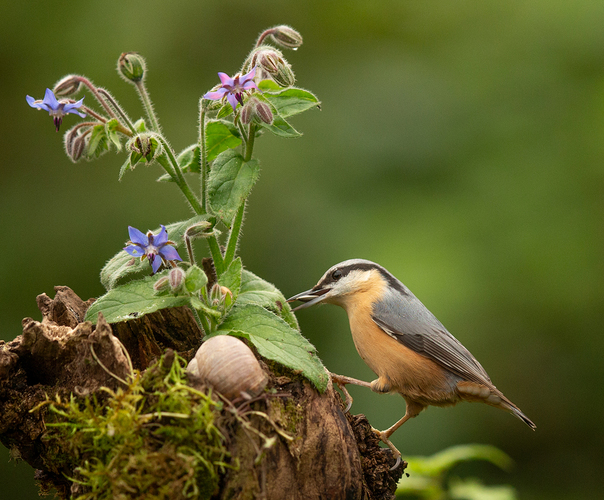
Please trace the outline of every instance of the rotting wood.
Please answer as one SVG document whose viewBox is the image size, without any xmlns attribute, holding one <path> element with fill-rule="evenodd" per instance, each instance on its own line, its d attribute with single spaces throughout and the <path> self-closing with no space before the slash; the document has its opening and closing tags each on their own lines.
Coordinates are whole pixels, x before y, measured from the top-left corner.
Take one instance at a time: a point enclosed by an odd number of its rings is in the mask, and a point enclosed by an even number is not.
<svg viewBox="0 0 604 500">
<path fill-rule="evenodd" d="M 80 397 L 97 394 L 100 387 L 117 388 L 130 372 L 130 362 L 122 349 L 126 347 L 135 369 L 144 370 L 168 349 L 174 350 L 186 359 L 191 359 L 201 342 L 202 335 L 188 308 L 167 309 L 126 322 L 109 325 L 101 318 L 96 326 L 82 320 L 93 299 L 83 302 L 69 287 L 57 287 L 54 300 L 43 294 L 36 299 L 43 318 L 41 323 L 30 318 L 23 319 L 23 334 L 10 342 L 0 342 L 0 441 L 36 469 L 36 479 L 46 486 L 55 486 L 60 496 L 67 498 L 70 492 L 69 471 L 60 470 L 49 459 L 49 451 L 44 440 L 46 409 L 35 412 L 29 411 L 50 397 L 74 395 Z M 405 464 L 396 471 L 388 471 L 394 462 L 390 451 L 380 447 L 378 439 L 364 416 L 344 414 L 341 399 L 330 384 L 325 394 L 319 394 L 308 381 L 279 365 L 265 360 L 261 364 L 270 376 L 268 388 L 262 396 L 249 403 L 224 404 L 222 427 L 233 460 L 238 459 L 241 467 L 236 471 L 227 469 L 213 498 L 264 498 L 268 500 L 324 498 L 373 500 L 393 498 L 397 481 L 403 473 Z M 263 444 L 257 436 L 251 436 L 228 412 L 247 412 L 246 420 L 263 434 L 277 437 L 258 462 L 258 451 Z M 274 425 L 294 439 L 285 439 L 275 431 Z"/>
</svg>

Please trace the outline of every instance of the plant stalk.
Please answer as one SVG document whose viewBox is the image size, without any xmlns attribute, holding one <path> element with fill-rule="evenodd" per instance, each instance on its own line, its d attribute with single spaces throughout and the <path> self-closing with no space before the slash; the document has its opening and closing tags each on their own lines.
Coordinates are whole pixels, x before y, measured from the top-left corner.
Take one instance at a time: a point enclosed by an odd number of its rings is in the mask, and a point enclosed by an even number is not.
<svg viewBox="0 0 604 500">
<path fill-rule="evenodd" d="M 231 263 L 234 259 L 240 235 L 243 219 L 244 217 L 246 201 L 244 201 L 239 208 L 234 218 L 228 241 L 226 250 L 224 258 L 224 267 L 227 268 Z"/>
<path fill-rule="evenodd" d="M 256 126 L 254 123 L 250 123 L 248 137 L 246 143 L 245 149 L 244 160 L 247 162 L 251 160 L 252 156 L 255 139 Z"/>
<path fill-rule="evenodd" d="M 209 172 L 206 147 L 205 122 L 206 114 L 203 105 L 203 98 L 200 101 L 200 111 L 199 134 L 200 157 L 201 177 L 201 204 L 205 214 L 207 211 L 207 180 Z"/>
<path fill-rule="evenodd" d="M 99 94 L 103 95 L 114 109 L 121 117 L 124 121 L 132 133 L 135 134 L 137 132 L 131 120 L 123 109 L 112 95 L 104 89 L 100 88 L 98 90 Z"/>
<path fill-rule="evenodd" d="M 143 81 L 135 83 L 135 87 L 136 87 L 146 112 L 149 119 L 151 123 L 153 130 L 159 133 L 160 131 L 160 126 L 151 101 Z"/>
<path fill-rule="evenodd" d="M 157 159 L 159 163 L 163 166 L 166 171 L 174 180 L 189 203 L 194 212 L 199 215 L 203 214 L 202 208 L 199 202 L 192 192 L 185 179 L 171 150 L 171 149 L 163 137 L 159 136 L 160 140 L 165 151 Z"/>
</svg>

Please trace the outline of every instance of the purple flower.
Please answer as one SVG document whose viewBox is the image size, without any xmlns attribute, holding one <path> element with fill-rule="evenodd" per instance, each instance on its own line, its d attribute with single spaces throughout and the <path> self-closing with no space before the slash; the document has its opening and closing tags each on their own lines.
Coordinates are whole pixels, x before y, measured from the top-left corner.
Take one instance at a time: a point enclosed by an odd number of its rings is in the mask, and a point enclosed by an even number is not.
<svg viewBox="0 0 604 500">
<path fill-rule="evenodd" d="M 226 73 L 219 72 L 218 75 L 221 80 L 221 85 L 219 89 L 215 91 L 206 93 L 203 97 L 204 99 L 219 100 L 226 96 L 234 111 L 235 111 L 238 102 L 243 106 L 243 93 L 249 90 L 254 89 L 258 90 L 258 88 L 253 80 L 256 72 L 256 66 L 250 72 L 243 76 L 238 74 L 231 78 Z"/>
<path fill-rule="evenodd" d="M 168 235 L 165 226 L 161 225 L 161 231 L 155 236 L 150 230 L 146 235 L 137 229 L 130 226 L 128 228 L 130 239 L 127 243 L 129 245 L 123 249 L 129 254 L 135 257 L 140 257 L 142 262 L 147 257 L 155 274 L 163 262 L 166 266 L 168 261 L 182 260 L 173 246 L 174 242 L 168 240 Z"/>
<path fill-rule="evenodd" d="M 82 118 L 86 117 L 86 114 L 76 109 L 82 106 L 83 98 L 76 102 L 72 103 L 65 99 L 57 100 L 53 92 L 47 88 L 43 100 L 36 100 L 30 96 L 26 96 L 26 100 L 31 107 L 48 111 L 54 122 L 57 132 L 58 132 L 64 116 L 69 113 L 77 114 Z"/>
</svg>

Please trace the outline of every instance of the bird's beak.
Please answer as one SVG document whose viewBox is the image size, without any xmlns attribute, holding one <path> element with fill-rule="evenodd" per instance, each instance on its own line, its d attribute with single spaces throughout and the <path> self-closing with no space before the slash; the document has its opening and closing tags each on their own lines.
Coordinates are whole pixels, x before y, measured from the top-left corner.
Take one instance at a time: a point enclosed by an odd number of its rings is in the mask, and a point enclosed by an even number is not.
<svg viewBox="0 0 604 500">
<path fill-rule="evenodd" d="M 320 302 L 326 298 L 326 294 L 331 289 L 327 288 L 322 289 L 311 289 L 293 296 L 286 301 L 289 302 L 298 301 L 305 302 L 301 305 L 291 310 L 295 311 L 312 306 L 313 305 Z"/>
</svg>

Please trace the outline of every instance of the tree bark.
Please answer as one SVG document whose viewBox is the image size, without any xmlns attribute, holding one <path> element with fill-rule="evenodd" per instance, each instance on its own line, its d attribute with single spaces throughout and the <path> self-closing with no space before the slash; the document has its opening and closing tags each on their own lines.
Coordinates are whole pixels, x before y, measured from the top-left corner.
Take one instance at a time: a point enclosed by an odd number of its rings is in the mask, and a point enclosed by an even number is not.
<svg viewBox="0 0 604 500">
<path fill-rule="evenodd" d="M 47 409 L 29 412 L 49 398 L 69 398 L 71 394 L 81 398 L 97 393 L 102 386 L 116 390 L 134 369 L 143 371 L 170 349 L 191 360 L 202 340 L 202 334 L 188 308 L 177 308 L 164 310 L 125 322 L 108 325 L 101 316 L 96 326 L 82 320 L 93 299 L 83 302 L 69 287 L 57 287 L 54 300 L 43 294 L 36 299 L 43 318 L 41 323 L 30 318 L 23 319 L 23 334 L 8 343 L 0 341 L 0 441 L 11 450 L 12 455 L 24 459 L 36 469 L 36 478 L 44 488 L 55 487 L 61 497 L 68 498 L 73 486 L 65 477 L 73 477 L 73 471 L 63 470 L 53 460 L 57 450 L 50 450 L 45 440 Z M 345 414 L 341 400 L 331 384 L 322 395 L 304 378 L 271 361 L 261 359 L 261 365 L 270 377 L 267 391 L 250 401 L 225 402 L 221 427 L 231 459 L 239 462 L 239 470 L 227 469 L 220 479 L 220 487 L 211 498 L 218 499 L 361 499 L 365 500 L 393 498 L 397 480 L 403 474 L 405 463 L 395 471 L 388 470 L 395 463 L 391 452 L 379 446 L 379 441 L 364 416 Z M 248 423 L 265 436 L 275 436 L 268 449 L 257 434 L 251 433 L 236 419 L 228 418 L 229 412 L 245 412 Z"/>
</svg>

